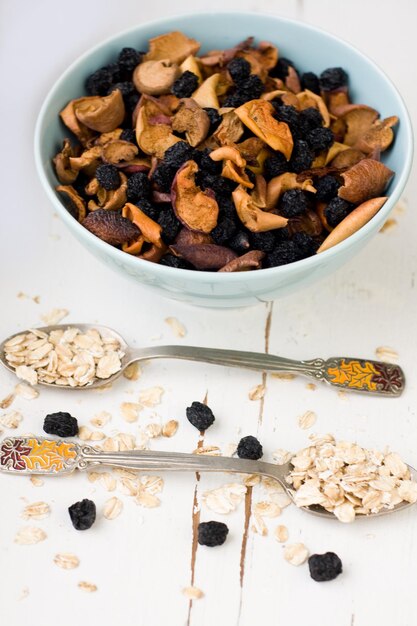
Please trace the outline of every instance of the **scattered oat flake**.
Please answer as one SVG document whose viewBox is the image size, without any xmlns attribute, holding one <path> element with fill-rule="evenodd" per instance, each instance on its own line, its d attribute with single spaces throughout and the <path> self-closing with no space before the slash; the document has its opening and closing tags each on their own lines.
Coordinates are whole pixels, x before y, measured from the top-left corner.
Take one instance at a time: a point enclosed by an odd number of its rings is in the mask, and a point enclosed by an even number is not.
<svg viewBox="0 0 417 626">
<path fill-rule="evenodd" d="M 142 407 L 142 405 L 138 403 L 128 402 L 123 402 L 120 406 L 120 410 L 124 420 L 130 423 L 137 421 L 139 412 Z"/>
<path fill-rule="evenodd" d="M 315 412 L 311 411 L 306 411 L 305 413 L 298 418 L 298 426 L 302 429 L 307 429 L 313 426 L 317 420 L 317 416 Z"/>
<path fill-rule="evenodd" d="M 30 481 L 34 487 L 35 486 L 38 487 L 43 486 L 44 482 L 39 476 L 33 475 L 31 476 L 30 477 Z"/>
<path fill-rule="evenodd" d="M 16 429 L 19 425 L 23 418 L 22 414 L 18 411 L 11 411 L 7 413 L 0 418 L 0 422 L 5 428 Z"/>
<path fill-rule="evenodd" d="M 266 390 L 266 386 L 263 384 L 259 384 L 250 390 L 248 395 L 249 399 L 253 401 L 260 400 L 264 397 Z"/>
<path fill-rule="evenodd" d="M 145 428 L 145 432 L 147 437 L 150 438 L 156 438 L 161 436 L 162 434 L 162 427 L 160 424 L 154 423 L 149 423 Z"/>
<path fill-rule="evenodd" d="M 244 482 L 245 486 L 249 487 L 253 487 L 261 482 L 261 477 L 257 474 L 251 474 L 253 475 L 248 475 L 244 478 Z"/>
<path fill-rule="evenodd" d="M 288 539 L 289 534 L 288 531 L 287 527 L 284 525 L 278 525 L 276 529 L 274 534 L 277 541 L 281 543 L 285 543 Z"/>
<path fill-rule="evenodd" d="M 27 382 L 32 385 L 38 384 L 38 377 L 37 372 L 33 368 L 26 365 L 18 365 L 15 370 L 15 373 L 17 377 Z"/>
<path fill-rule="evenodd" d="M 80 440 L 84 441 L 88 441 L 92 438 L 92 433 L 91 429 L 84 425 L 79 428 L 78 437 Z"/>
<path fill-rule="evenodd" d="M 381 227 L 379 232 L 382 233 L 388 232 L 394 229 L 398 224 L 397 220 L 393 218 L 388 218 L 385 222 L 382 227 Z"/>
<path fill-rule="evenodd" d="M 229 483 L 218 488 L 207 491 L 203 494 L 203 501 L 208 508 L 213 511 L 220 514 L 227 514 L 235 510 L 242 501 L 246 493 L 247 489 L 245 485 L 241 483 Z"/>
<path fill-rule="evenodd" d="M 384 362 L 390 363 L 394 363 L 398 362 L 399 355 L 397 351 L 390 347 L 386 346 L 380 346 L 374 351 L 378 359 Z"/>
<path fill-rule="evenodd" d="M 59 553 L 55 555 L 53 560 L 56 565 L 61 568 L 67 570 L 76 568 L 79 564 L 79 560 L 77 556 L 71 553 Z"/>
<path fill-rule="evenodd" d="M 39 395 L 39 391 L 33 387 L 24 383 L 19 383 L 15 386 L 14 390 L 16 394 L 25 399 L 30 400 L 37 398 Z"/>
<path fill-rule="evenodd" d="M 295 566 L 298 566 L 304 563 L 308 557 L 309 553 L 307 547 L 302 543 L 296 543 L 292 544 L 287 544 L 284 549 L 284 557 L 286 561 Z"/>
<path fill-rule="evenodd" d="M 277 449 L 272 453 L 272 457 L 275 462 L 280 465 L 284 464 L 290 461 L 293 455 L 292 453 L 284 449 Z"/>
<path fill-rule="evenodd" d="M 217 446 L 198 446 L 193 452 L 193 454 L 200 455 L 216 456 L 220 456 L 221 452 L 219 447 Z"/>
<path fill-rule="evenodd" d="M 40 520 L 45 518 L 49 515 L 50 511 L 49 505 L 45 502 L 40 501 L 27 505 L 22 512 L 21 516 L 25 519 L 33 519 Z"/>
<path fill-rule="evenodd" d="M 69 313 L 68 309 L 60 308 L 55 308 L 50 311 L 42 315 L 41 316 L 41 320 L 47 325 L 54 325 L 59 324 L 59 322 L 63 320 Z"/>
<path fill-rule="evenodd" d="M 115 496 L 106 501 L 104 506 L 103 513 L 104 517 L 109 520 L 112 520 L 119 516 L 123 508 L 123 502 Z"/>
<path fill-rule="evenodd" d="M 339 390 L 338 393 L 338 397 L 344 401 L 347 401 L 348 399 L 348 395 L 346 391 L 344 390 Z"/>
<path fill-rule="evenodd" d="M 97 591 L 97 586 L 93 583 L 92 583 L 85 581 L 80 581 L 78 584 L 78 588 L 86 592 L 92 593 Z"/>
<path fill-rule="evenodd" d="M 277 378 L 281 380 L 292 380 L 296 378 L 296 375 L 291 373 L 285 372 L 274 372 L 270 374 L 272 377 Z"/>
<path fill-rule="evenodd" d="M 262 517 L 266 517 L 273 518 L 279 516 L 281 513 L 281 508 L 275 503 L 271 501 L 261 501 L 256 503 L 254 507 L 254 512 Z"/>
<path fill-rule="evenodd" d="M 164 392 L 163 388 L 159 386 L 148 388 L 141 391 L 139 395 L 139 402 L 147 407 L 153 407 L 160 404 L 162 396 Z"/>
<path fill-rule="evenodd" d="M 201 598 L 205 595 L 204 594 L 202 590 L 194 586 L 190 586 L 182 589 L 182 593 L 189 599 L 192 600 L 196 600 Z"/>
<path fill-rule="evenodd" d="M 103 411 L 93 416 L 95 417 L 90 420 L 90 422 L 93 426 L 97 428 L 101 428 L 107 424 L 111 419 L 111 414 L 105 411 Z"/>
<path fill-rule="evenodd" d="M 179 424 L 178 421 L 174 420 L 170 420 L 164 424 L 162 428 L 162 435 L 165 437 L 172 437 L 177 432 Z"/>
<path fill-rule="evenodd" d="M 28 597 L 28 596 L 30 592 L 28 587 L 24 587 L 21 592 L 20 596 L 18 598 L 19 601 L 23 600 Z"/>
<path fill-rule="evenodd" d="M 306 387 L 308 390 L 312 390 L 312 391 L 317 389 L 317 386 L 313 383 L 308 383 L 307 382 Z"/>
<path fill-rule="evenodd" d="M 260 535 L 261 536 L 267 536 L 268 534 L 268 529 L 263 519 L 260 515 L 255 512 L 252 518 L 253 522 L 251 526 L 251 530 L 255 533 Z"/>
<path fill-rule="evenodd" d="M 33 545 L 45 540 L 47 536 L 45 532 L 41 528 L 33 527 L 25 527 L 18 531 L 15 537 L 14 542 L 20 545 Z"/>
<path fill-rule="evenodd" d="M 13 392 L 9 394 L 4 398 L 0 402 L 0 409 L 5 409 L 10 407 L 13 402 L 15 398 L 15 394 Z"/>
<path fill-rule="evenodd" d="M 134 362 L 127 366 L 123 373 L 123 375 L 126 379 L 130 380 L 135 381 L 139 379 L 142 373 L 142 371 L 139 363 L 138 362 Z"/>
<path fill-rule="evenodd" d="M 179 338 L 183 338 L 186 334 L 186 330 L 182 323 L 178 321 L 175 317 L 166 317 L 165 322 L 170 326 L 172 330 L 174 335 Z"/>
</svg>

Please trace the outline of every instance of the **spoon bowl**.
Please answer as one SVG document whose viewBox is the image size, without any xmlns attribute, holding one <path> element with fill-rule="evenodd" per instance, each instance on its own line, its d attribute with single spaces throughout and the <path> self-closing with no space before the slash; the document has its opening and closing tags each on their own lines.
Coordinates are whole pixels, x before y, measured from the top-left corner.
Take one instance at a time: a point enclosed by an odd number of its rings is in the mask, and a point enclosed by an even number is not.
<svg viewBox="0 0 417 626">
<path fill-rule="evenodd" d="M 349 391 L 359 391 L 389 397 L 399 396 L 405 387 L 405 376 L 399 365 L 354 357 L 332 357 L 328 359 L 318 358 L 307 360 L 294 360 L 270 354 L 232 350 L 176 345 L 144 347 L 134 349 L 130 347 L 119 333 L 109 327 L 93 324 L 78 323 L 70 325 L 53 325 L 34 329 L 48 334 L 54 330 L 65 330 L 69 328 L 77 328 L 83 333 L 89 330 L 97 330 L 103 338 L 112 338 L 118 341 L 122 355 L 119 370 L 106 378 L 95 378 L 86 384 L 58 384 L 38 380 L 38 384 L 56 388 L 76 390 L 100 388 L 109 384 L 119 378 L 128 366 L 134 362 L 158 358 L 173 358 L 268 372 L 287 372 L 303 375 Z M 8 362 L 6 353 L 7 343 L 27 331 L 22 331 L 5 339 L 0 345 L 0 361 L 10 371 L 15 373 L 15 368 Z"/>
</svg>

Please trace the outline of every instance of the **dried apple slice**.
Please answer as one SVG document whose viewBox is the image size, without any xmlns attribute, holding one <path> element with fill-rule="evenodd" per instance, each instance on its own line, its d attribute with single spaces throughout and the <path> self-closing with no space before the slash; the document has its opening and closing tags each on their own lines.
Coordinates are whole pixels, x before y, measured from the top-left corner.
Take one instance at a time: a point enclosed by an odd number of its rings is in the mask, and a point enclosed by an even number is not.
<svg viewBox="0 0 417 626">
<path fill-rule="evenodd" d="M 357 140 L 355 147 L 358 149 L 368 153 L 375 151 L 384 151 L 390 146 L 394 138 L 392 127 L 396 125 L 399 121 L 397 116 L 391 116 L 381 121 L 379 120 L 375 121 L 373 125 Z"/>
<path fill-rule="evenodd" d="M 188 37 L 180 31 L 174 31 L 172 32 L 160 35 L 149 40 L 149 51 L 144 58 L 145 61 L 155 60 L 168 59 L 173 63 L 181 64 L 188 56 L 196 54 L 200 48 L 200 43 L 194 39 Z"/>
<path fill-rule="evenodd" d="M 318 109 L 323 119 L 323 124 L 326 128 L 330 126 L 330 115 L 326 105 L 322 97 L 307 89 L 296 94 L 301 110 L 311 107 Z"/>
<path fill-rule="evenodd" d="M 77 119 L 88 128 L 101 133 L 109 132 L 117 128 L 123 122 L 125 115 L 125 110 L 123 98 L 120 90 L 116 89 L 107 96 L 94 96 L 82 98 L 74 101 L 74 110 Z"/>
<path fill-rule="evenodd" d="M 203 108 L 212 108 L 219 109 L 219 104 L 216 90 L 219 82 L 220 77 L 220 73 L 215 73 L 205 80 L 197 89 L 192 95 L 193 100 Z"/>
<path fill-rule="evenodd" d="M 82 222 L 86 215 L 86 204 L 84 200 L 78 193 L 71 185 L 60 185 L 55 187 L 56 191 L 64 195 L 63 197 L 63 201 L 69 213 L 76 219 L 80 222 Z"/>
<path fill-rule="evenodd" d="M 317 251 L 318 254 L 330 248 L 344 240 L 356 232 L 366 224 L 377 213 L 387 200 L 387 197 L 380 197 L 376 198 L 373 198 L 364 202 L 357 207 L 335 227 L 323 242 Z"/>
<path fill-rule="evenodd" d="M 75 156 L 74 151 L 69 140 L 70 139 L 64 139 L 62 150 L 53 158 L 53 162 L 58 180 L 65 185 L 71 185 L 76 179 L 78 175 L 78 171 L 71 169 L 69 158 Z"/>
<path fill-rule="evenodd" d="M 207 112 L 199 106 L 195 100 L 191 98 L 181 98 L 179 108 L 172 121 L 172 129 L 180 133 L 185 132 L 186 139 L 191 146 L 195 147 L 201 143 L 206 137 L 209 131 L 210 125 L 210 121 Z"/>
<path fill-rule="evenodd" d="M 344 184 L 338 189 L 338 196 L 346 200 L 355 204 L 361 203 L 367 200 L 381 195 L 384 191 L 390 180 L 395 173 L 382 163 L 373 159 L 363 159 L 351 167 L 345 172 L 341 174 Z"/>
<path fill-rule="evenodd" d="M 217 202 L 207 191 L 202 191 L 195 181 L 195 175 L 198 170 L 198 166 L 195 161 L 189 160 L 178 171 L 174 179 L 172 187 L 172 204 L 175 212 L 178 218 L 185 226 L 191 230 L 205 233 L 209 233 L 217 224 L 219 209 Z"/>
<path fill-rule="evenodd" d="M 146 154 L 162 159 L 166 150 L 181 139 L 173 135 L 171 126 L 167 124 L 150 124 L 152 110 L 151 109 L 151 103 L 147 100 L 145 100 L 139 110 L 136 123 L 136 134 L 137 142 L 141 150 Z"/>
<path fill-rule="evenodd" d="M 288 219 L 263 210 L 255 204 L 253 199 L 241 185 L 232 192 L 232 195 L 238 217 L 248 230 L 255 232 L 263 232 L 284 227 L 288 224 Z"/>
<path fill-rule="evenodd" d="M 128 219 L 137 226 L 144 240 L 160 248 L 164 246 L 161 237 L 162 227 L 157 223 L 146 215 L 139 207 L 131 203 L 126 203 L 122 210 L 122 216 Z"/>
<path fill-rule="evenodd" d="M 261 260 L 265 257 L 265 253 L 261 251 L 257 250 L 253 250 L 245 254 L 230 261 L 224 266 L 217 271 L 222 272 L 236 272 L 252 270 L 261 268 Z"/>
<path fill-rule="evenodd" d="M 238 116 L 235 114 L 235 110 L 230 110 L 223 114 L 221 123 L 213 134 L 213 137 L 216 142 L 221 145 L 226 145 L 235 144 L 241 138 L 244 133 L 244 128 L 242 123 Z"/>
<path fill-rule="evenodd" d="M 289 161 L 293 148 L 293 139 L 288 125 L 284 122 L 279 122 L 273 117 L 274 109 L 271 103 L 261 99 L 254 99 L 235 109 L 235 113 L 243 123 L 257 136 L 275 150 L 281 152 Z"/>
</svg>

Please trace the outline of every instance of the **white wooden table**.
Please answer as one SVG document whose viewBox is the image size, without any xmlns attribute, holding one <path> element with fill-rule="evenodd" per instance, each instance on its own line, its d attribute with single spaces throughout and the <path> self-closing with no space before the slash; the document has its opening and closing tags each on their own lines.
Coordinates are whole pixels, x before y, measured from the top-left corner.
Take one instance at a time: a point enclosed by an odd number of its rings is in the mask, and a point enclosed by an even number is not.
<svg viewBox="0 0 417 626">
<path fill-rule="evenodd" d="M 68 410 L 85 426 L 98 411 L 109 411 L 113 418 L 104 429 L 108 436 L 118 431 L 136 433 L 147 424 L 179 419 L 180 429 L 173 439 L 152 439 L 150 448 L 192 452 L 198 442 L 198 433 L 185 420 L 185 407 L 206 395 L 217 419 L 204 438 L 204 445 L 217 445 L 224 451 L 246 433 L 260 437 L 267 460 L 278 447 L 294 450 L 307 444 L 309 432 L 329 433 L 370 446 L 383 447 L 388 443 L 413 465 L 417 465 L 417 389 L 415 376 L 417 299 L 415 286 L 417 217 L 414 208 L 417 179 L 413 174 L 392 228 L 374 238 L 366 250 L 336 274 L 321 283 L 271 305 L 239 310 L 202 310 L 159 298 L 108 271 L 72 238 L 54 214 L 37 180 L 31 151 L 35 117 L 50 85 L 79 53 L 113 33 L 141 21 L 172 13 L 171 2 L 104 2 L 73 0 L 68 6 L 52 1 L 5 0 L 1 6 L 2 126 L 1 174 L 2 178 L 1 269 L 1 336 L 41 323 L 40 315 L 57 306 L 69 309 L 68 322 L 89 321 L 114 326 L 133 344 L 144 345 L 178 341 L 164 319 L 173 315 L 188 329 L 182 343 L 259 350 L 297 358 L 339 355 L 372 356 L 379 345 L 394 347 L 408 376 L 406 393 L 395 401 L 352 395 L 341 396 L 323 385 L 312 391 L 302 377 L 289 381 L 266 377 L 267 392 L 263 401 L 249 401 L 248 391 L 263 380 L 261 374 L 169 361 L 149 363 L 138 382 L 123 380 L 107 392 L 66 394 L 44 389 L 34 402 L 19 398 L 0 415 L 18 410 L 25 416 L 17 430 L 4 429 L 6 434 L 41 432 L 45 413 Z M 268 536 L 253 533 L 248 508 L 265 497 L 257 486 L 235 512 L 227 516 L 216 515 L 200 503 L 203 492 L 232 480 L 222 476 L 165 475 L 160 507 L 145 509 L 118 491 L 111 493 L 82 474 L 69 478 L 47 480 L 37 488 L 28 479 L 0 476 L 0 623 L 8 626 L 95 623 L 105 626 L 233 626 L 304 624 L 327 626 L 413 626 L 417 619 L 415 592 L 417 576 L 416 509 L 395 516 L 346 525 L 318 520 L 288 506 L 278 518 L 267 520 Z M 415 26 L 417 11 L 412 0 L 338 3 L 331 0 L 228 0 L 211 0 L 210 8 L 236 8 L 271 11 L 317 24 L 351 41 L 383 67 L 399 87 L 416 122 L 417 93 L 413 62 L 417 53 Z M 293 567 L 283 559 L 283 547 L 272 536 L 278 523 L 288 526 L 290 542 L 304 542 L 312 553 L 333 550 L 343 559 L 344 573 L 333 583 L 319 584 L 310 579 L 307 566 Z M 224 547 L 213 549 L 193 546 L 193 523 L 199 518 L 224 520 L 231 530 Z M 165 389 L 161 405 L 142 411 L 137 423 L 127 424 L 119 413 L 121 401 L 137 401 L 140 391 L 158 385 Z M 98 520 L 91 530 L 77 533 L 70 524 L 66 507 L 85 496 L 97 502 Z M 17 531 L 27 525 L 44 529 L 46 540 L 26 547 L 13 542 Z M 52 513 L 43 521 L 23 520 L 20 514 L 26 503 L 46 501 Z M 112 522 L 102 518 L 103 504 L 115 494 L 125 503 L 122 514 Z M 78 569 L 59 569 L 52 560 L 60 552 L 72 552 L 81 560 Z M 308 409 L 317 412 L 317 422 L 310 432 L 299 429 L 296 418 Z M 7 395 L 16 383 L 13 376 L 1 370 L 0 399 Z M 204 597 L 190 603 L 181 590 L 192 584 L 204 591 Z M 88 594 L 77 587 L 80 580 L 96 584 L 98 591 Z M 177 0 L 174 10 L 183 11 L 190 5 L 186 0 Z M 204 10 L 206 4 L 196 0 L 193 7 Z"/>
</svg>

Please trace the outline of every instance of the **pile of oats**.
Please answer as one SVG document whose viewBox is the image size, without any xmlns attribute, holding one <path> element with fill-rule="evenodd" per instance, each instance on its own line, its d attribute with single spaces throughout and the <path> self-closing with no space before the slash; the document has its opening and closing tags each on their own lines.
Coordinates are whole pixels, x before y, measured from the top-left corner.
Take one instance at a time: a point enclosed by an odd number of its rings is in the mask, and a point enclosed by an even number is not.
<svg viewBox="0 0 417 626">
<path fill-rule="evenodd" d="M 4 347 L 5 356 L 8 362 L 15 370 L 17 376 L 33 385 L 42 382 L 59 385 L 68 385 L 74 387 L 81 387 L 91 384 L 96 378 L 107 379 L 121 369 L 121 360 L 124 354 L 117 339 L 109 336 L 102 336 L 97 329 L 89 329 L 84 333 L 73 326 L 66 329 L 53 330 L 49 334 L 37 329 L 33 329 L 26 333 L 19 334 L 7 341 Z"/>
<path fill-rule="evenodd" d="M 357 514 L 366 515 L 379 512 L 384 509 L 391 509 L 402 502 L 413 503 L 417 501 L 417 483 L 411 479 L 410 471 L 397 453 L 363 448 L 356 444 L 344 441 L 337 441 L 331 434 L 319 437 L 311 436 L 312 445 L 296 453 L 291 460 L 293 468 L 287 480 L 293 489 L 294 501 L 297 506 L 319 505 L 336 516 L 341 522 L 352 522 Z"/>
</svg>

